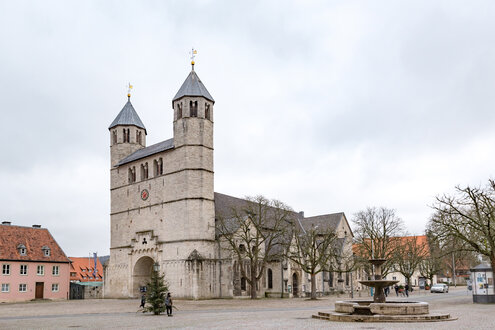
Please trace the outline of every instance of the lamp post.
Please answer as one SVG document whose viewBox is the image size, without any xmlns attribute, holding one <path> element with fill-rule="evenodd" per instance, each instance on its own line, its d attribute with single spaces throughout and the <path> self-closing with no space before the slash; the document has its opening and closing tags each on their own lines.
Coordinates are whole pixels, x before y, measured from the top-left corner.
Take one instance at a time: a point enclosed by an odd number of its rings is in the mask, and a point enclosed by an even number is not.
<svg viewBox="0 0 495 330">
<path fill-rule="evenodd" d="M 158 272 L 160 269 L 159 263 L 157 262 L 156 261 L 153 265 L 153 270 L 156 272 Z"/>
</svg>

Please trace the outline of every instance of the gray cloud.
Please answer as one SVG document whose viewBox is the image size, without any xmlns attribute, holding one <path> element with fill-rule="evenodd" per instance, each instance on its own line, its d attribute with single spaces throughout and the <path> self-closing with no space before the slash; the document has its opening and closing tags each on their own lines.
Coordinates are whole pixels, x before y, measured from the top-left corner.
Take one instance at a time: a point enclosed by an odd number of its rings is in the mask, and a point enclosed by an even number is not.
<svg viewBox="0 0 495 330">
<path fill-rule="evenodd" d="M 216 101 L 215 110 L 215 190 L 237 196 L 260 194 L 278 198 L 309 215 L 343 211 L 349 216 L 368 205 L 383 205 L 397 209 L 411 231 L 421 233 L 431 211 L 427 206 L 435 195 L 451 189 L 455 184 L 478 184 L 493 175 L 495 132 L 494 96 L 494 3 L 480 0 L 468 6 L 458 1 L 412 1 L 270 2 L 195 1 L 191 2 L 122 1 L 118 2 L 19 1 L 0 3 L 0 51 L 1 128 L 0 197 L 1 217 L 23 225 L 40 223 L 49 228 L 69 255 L 86 255 L 90 250 L 108 254 L 109 242 L 108 126 L 126 102 L 125 84 L 130 81 L 136 86 L 131 100 L 148 130 L 148 144 L 172 137 L 171 99 L 189 72 L 187 53 L 191 46 L 198 48 L 197 71 Z"/>
</svg>

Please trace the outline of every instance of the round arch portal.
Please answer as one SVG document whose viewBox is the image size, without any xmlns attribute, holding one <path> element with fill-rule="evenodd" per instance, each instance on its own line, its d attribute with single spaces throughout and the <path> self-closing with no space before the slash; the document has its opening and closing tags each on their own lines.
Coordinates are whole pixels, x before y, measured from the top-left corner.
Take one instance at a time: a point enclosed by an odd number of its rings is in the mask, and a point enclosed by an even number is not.
<svg viewBox="0 0 495 330">
<path fill-rule="evenodd" d="M 133 297 L 139 297 L 141 293 L 140 291 L 141 287 L 145 286 L 148 281 L 150 280 L 151 276 L 152 269 L 155 262 L 151 257 L 141 257 L 135 264 L 133 270 L 132 278 L 133 282 Z"/>
</svg>

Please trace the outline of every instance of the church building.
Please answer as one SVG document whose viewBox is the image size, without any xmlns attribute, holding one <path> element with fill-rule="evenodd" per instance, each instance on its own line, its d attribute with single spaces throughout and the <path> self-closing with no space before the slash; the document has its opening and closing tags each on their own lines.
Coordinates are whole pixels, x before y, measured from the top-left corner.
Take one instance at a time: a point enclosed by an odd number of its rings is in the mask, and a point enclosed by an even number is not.
<svg viewBox="0 0 495 330">
<path fill-rule="evenodd" d="M 110 176 L 111 182 L 111 238 L 110 257 L 105 276 L 105 297 L 137 297 L 149 278 L 152 268 L 163 272 L 174 297 L 198 299 L 247 295 L 248 289 L 235 279 L 232 258 L 221 250 L 215 227 L 215 217 L 244 200 L 214 192 L 214 154 L 213 131 L 215 101 L 195 72 L 193 60 L 191 71 L 172 101 L 173 116 L 173 138 L 152 145 L 146 146 L 146 128 L 131 102 L 129 93 L 127 102 L 109 127 L 111 162 Z M 268 292 L 288 292 L 296 286 L 300 292 L 308 279 L 301 271 L 281 262 L 266 269 L 271 281 L 264 278 L 258 291 L 260 296 Z M 332 226 L 351 242 L 352 233 L 343 212 L 317 217 L 322 226 Z M 323 273 L 319 281 L 322 291 L 331 289 L 329 281 Z M 304 218 L 303 213 L 295 213 L 302 223 L 310 223 L 312 218 Z"/>
</svg>

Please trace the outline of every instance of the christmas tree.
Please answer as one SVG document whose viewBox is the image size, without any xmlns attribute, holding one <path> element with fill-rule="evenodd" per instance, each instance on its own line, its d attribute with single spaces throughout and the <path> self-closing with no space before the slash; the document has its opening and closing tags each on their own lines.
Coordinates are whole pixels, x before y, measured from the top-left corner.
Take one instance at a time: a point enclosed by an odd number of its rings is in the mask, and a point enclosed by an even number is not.
<svg viewBox="0 0 495 330">
<path fill-rule="evenodd" d="M 154 315 L 158 315 L 162 313 L 166 310 L 165 304 L 166 292 L 168 291 L 168 287 L 166 283 L 163 275 L 153 269 L 151 275 L 151 277 L 147 284 L 147 291 L 146 304 L 143 311 L 149 312 L 153 312 Z"/>
</svg>

